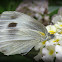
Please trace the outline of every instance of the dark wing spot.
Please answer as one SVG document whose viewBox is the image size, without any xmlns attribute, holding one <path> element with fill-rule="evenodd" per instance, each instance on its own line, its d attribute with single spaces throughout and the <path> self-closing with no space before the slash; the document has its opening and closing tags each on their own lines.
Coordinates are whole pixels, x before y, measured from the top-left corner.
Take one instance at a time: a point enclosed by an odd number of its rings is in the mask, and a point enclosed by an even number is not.
<svg viewBox="0 0 62 62">
<path fill-rule="evenodd" d="M 17 25 L 18 24 L 13 22 L 9 24 L 8 27 L 16 27 Z"/>
</svg>

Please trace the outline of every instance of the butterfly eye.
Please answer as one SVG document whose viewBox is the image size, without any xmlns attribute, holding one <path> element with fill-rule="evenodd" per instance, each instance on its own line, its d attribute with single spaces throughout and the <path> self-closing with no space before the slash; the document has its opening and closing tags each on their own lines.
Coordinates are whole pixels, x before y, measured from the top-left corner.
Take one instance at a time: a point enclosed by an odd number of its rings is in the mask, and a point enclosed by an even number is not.
<svg viewBox="0 0 62 62">
<path fill-rule="evenodd" d="M 16 27 L 17 25 L 18 24 L 13 22 L 9 24 L 8 27 Z"/>
</svg>

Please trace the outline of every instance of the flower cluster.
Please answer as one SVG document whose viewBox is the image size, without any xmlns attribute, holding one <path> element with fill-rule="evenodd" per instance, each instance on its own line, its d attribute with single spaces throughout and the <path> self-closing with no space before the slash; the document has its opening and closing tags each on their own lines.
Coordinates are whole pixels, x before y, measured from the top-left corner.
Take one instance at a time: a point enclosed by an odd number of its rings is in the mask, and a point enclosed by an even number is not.
<svg viewBox="0 0 62 62">
<path fill-rule="evenodd" d="M 55 25 L 50 25 L 46 26 L 46 28 L 49 34 L 50 33 L 52 35 L 53 35 L 55 36 L 51 39 L 47 41 L 47 40 L 40 43 L 38 44 L 40 45 L 36 45 L 38 46 L 34 48 L 37 50 L 40 48 L 40 51 L 37 56 L 34 57 L 36 60 L 43 59 L 44 62 L 53 62 L 55 59 L 55 62 L 59 62 L 58 61 L 62 62 L 62 16 L 60 15 L 55 16 L 52 20 L 52 21 L 54 24 Z"/>
<path fill-rule="evenodd" d="M 16 9 L 17 12 L 21 12 L 33 17 L 34 18 L 38 21 L 45 25 L 45 26 L 49 24 L 50 20 L 48 14 L 47 16 L 48 12 L 48 1 L 44 0 L 46 1 L 42 0 L 30 0 L 32 1 L 28 0 L 27 1 L 23 1 Z"/>
</svg>

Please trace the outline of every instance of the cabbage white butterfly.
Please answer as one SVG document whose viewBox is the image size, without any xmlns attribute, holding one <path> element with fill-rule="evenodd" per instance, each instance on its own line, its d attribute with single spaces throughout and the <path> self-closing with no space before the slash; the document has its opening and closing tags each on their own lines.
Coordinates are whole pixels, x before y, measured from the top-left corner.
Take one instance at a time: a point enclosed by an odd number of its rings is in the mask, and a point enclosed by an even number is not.
<svg viewBox="0 0 62 62">
<path fill-rule="evenodd" d="M 5 11 L 7 12 L 3 12 L 0 17 L 0 52 L 4 53 L 6 55 L 10 55 L 19 54 L 23 53 L 23 54 L 27 53 L 34 47 L 40 43 L 38 42 L 41 42 L 48 39 L 48 33 L 44 25 L 38 22 L 38 21 L 27 15 L 19 12 L 13 11 Z"/>
</svg>

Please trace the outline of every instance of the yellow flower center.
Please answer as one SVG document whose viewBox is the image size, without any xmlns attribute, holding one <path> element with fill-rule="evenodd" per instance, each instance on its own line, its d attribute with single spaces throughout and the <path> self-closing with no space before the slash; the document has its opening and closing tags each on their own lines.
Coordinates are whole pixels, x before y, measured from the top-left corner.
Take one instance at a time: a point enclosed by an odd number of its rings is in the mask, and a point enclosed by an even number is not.
<svg viewBox="0 0 62 62">
<path fill-rule="evenodd" d="M 62 34 L 62 31 L 60 31 L 59 34 Z"/>
<path fill-rule="evenodd" d="M 47 43 L 46 42 L 46 40 L 41 43 L 43 44 Z"/>
<path fill-rule="evenodd" d="M 58 42 L 60 40 L 58 39 L 57 39 L 52 42 Z"/>
<path fill-rule="evenodd" d="M 46 35 L 42 32 L 38 32 L 42 35 L 44 36 Z"/>
<path fill-rule="evenodd" d="M 52 30 L 48 32 L 51 34 L 54 34 L 56 32 Z"/>
<path fill-rule="evenodd" d="M 55 52 L 52 50 L 51 50 L 49 51 L 49 55 L 51 55 Z"/>
<path fill-rule="evenodd" d="M 62 27 L 62 25 L 59 26 Z"/>
</svg>

